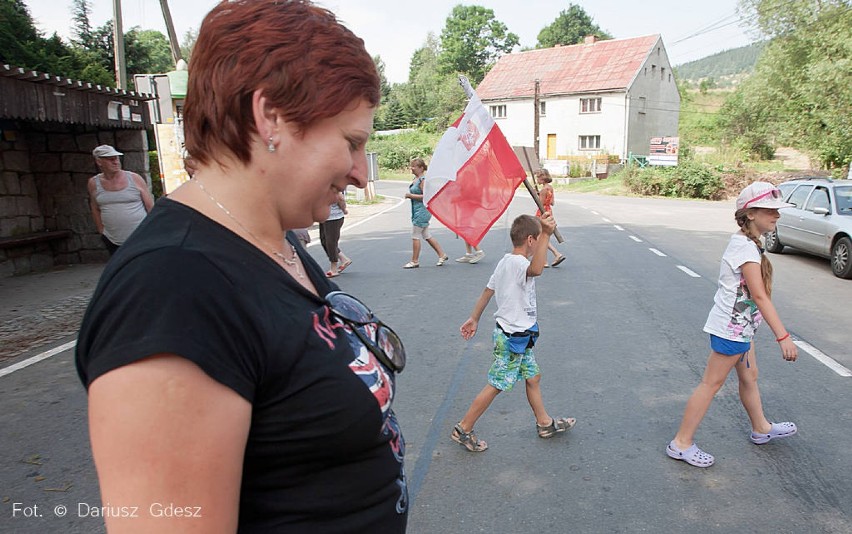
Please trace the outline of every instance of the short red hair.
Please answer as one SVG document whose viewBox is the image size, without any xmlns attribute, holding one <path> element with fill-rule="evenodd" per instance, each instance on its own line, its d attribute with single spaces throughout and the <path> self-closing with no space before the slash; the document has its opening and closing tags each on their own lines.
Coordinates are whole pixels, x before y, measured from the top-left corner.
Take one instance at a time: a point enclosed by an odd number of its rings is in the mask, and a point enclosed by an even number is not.
<svg viewBox="0 0 852 534">
<path fill-rule="evenodd" d="M 187 151 L 202 164 L 219 160 L 217 156 L 227 152 L 244 164 L 250 163 L 252 137 L 258 133 L 253 120 L 252 97 L 255 90 L 261 89 L 271 105 L 277 108 L 285 119 L 298 125 L 302 131 L 320 119 L 332 117 L 363 100 L 376 107 L 380 99 L 380 81 L 375 65 L 362 40 L 337 21 L 334 14 L 305 0 L 224 0 L 210 11 L 203 20 L 190 62 L 188 86 L 184 112 L 184 127 Z"/>
</svg>

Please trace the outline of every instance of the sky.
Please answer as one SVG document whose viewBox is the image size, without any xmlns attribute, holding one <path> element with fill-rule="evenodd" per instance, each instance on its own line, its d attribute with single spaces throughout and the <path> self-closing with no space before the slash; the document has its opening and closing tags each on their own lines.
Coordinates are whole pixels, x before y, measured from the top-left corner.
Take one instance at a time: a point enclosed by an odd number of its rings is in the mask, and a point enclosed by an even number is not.
<svg viewBox="0 0 852 534">
<path fill-rule="evenodd" d="M 385 65 L 385 75 L 390 83 L 407 81 L 410 60 L 415 50 L 423 46 L 430 31 L 438 37 L 455 4 L 479 5 L 493 10 L 496 18 L 519 36 L 521 47 L 534 47 L 540 30 L 554 21 L 558 15 L 572 3 L 580 5 L 598 26 L 618 39 L 661 33 L 672 66 L 708 56 L 720 51 L 746 45 L 756 40 L 755 35 L 740 21 L 736 12 L 737 0 L 683 0 L 663 3 L 634 0 L 419 0 L 314 0 L 318 4 L 332 10 L 344 24 L 365 41 L 366 48 L 371 55 L 380 55 Z M 38 28 L 48 35 L 56 32 L 64 38 L 69 38 L 72 21 L 71 0 L 24 0 Z M 122 21 L 125 31 L 134 26 L 166 32 L 159 0 L 121 0 Z M 216 4 L 218 0 L 170 0 L 169 6 L 178 38 L 182 40 L 187 29 L 198 29 L 205 14 Z M 91 24 L 97 28 L 113 17 L 113 0 L 92 0 Z"/>
</svg>

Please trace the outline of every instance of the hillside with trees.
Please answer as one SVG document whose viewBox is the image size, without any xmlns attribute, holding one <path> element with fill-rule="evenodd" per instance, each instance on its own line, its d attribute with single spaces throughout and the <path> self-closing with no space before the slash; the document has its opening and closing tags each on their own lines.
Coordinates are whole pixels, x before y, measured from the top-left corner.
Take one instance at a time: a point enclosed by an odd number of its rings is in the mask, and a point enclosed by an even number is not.
<svg viewBox="0 0 852 534">
<path fill-rule="evenodd" d="M 718 87 L 730 87 L 741 81 L 753 72 L 761 53 L 766 45 L 763 41 L 742 47 L 727 50 L 693 61 L 678 65 L 674 67 L 678 79 L 683 82 L 687 82 L 691 86 L 696 86 L 706 80 L 713 80 L 712 85 Z"/>
</svg>

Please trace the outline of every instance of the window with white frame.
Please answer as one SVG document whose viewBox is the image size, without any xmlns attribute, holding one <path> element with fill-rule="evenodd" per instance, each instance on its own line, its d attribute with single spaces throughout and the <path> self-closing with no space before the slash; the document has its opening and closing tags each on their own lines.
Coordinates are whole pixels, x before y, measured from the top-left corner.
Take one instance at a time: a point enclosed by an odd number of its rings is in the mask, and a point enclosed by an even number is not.
<svg viewBox="0 0 852 534">
<path fill-rule="evenodd" d="M 593 150 L 600 149 L 600 135 L 584 135 L 579 137 L 579 150 Z"/>
<path fill-rule="evenodd" d="M 599 98 L 580 98 L 580 113 L 597 113 L 601 111 L 601 103 L 602 99 L 598 97 Z"/>
<path fill-rule="evenodd" d="M 544 101 L 540 101 L 539 104 L 539 115 L 542 116 L 546 116 L 546 102 Z"/>
<path fill-rule="evenodd" d="M 506 118 L 506 105 L 491 105 L 489 107 L 490 113 L 493 118 Z"/>
</svg>

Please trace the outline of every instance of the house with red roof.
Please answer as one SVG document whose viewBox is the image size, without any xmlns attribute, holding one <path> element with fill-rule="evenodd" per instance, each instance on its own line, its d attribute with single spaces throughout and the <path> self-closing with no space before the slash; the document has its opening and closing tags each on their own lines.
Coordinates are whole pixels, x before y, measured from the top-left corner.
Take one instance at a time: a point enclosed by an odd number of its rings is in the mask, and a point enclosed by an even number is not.
<svg viewBox="0 0 852 534">
<path fill-rule="evenodd" d="M 539 80 L 539 159 L 553 165 L 566 156 L 607 154 L 618 155 L 623 161 L 631 154 L 648 155 L 651 137 L 677 136 L 680 100 L 671 66 L 660 34 L 626 39 L 598 40 L 592 35 L 581 44 L 525 51 L 502 56 L 477 88 L 477 93 L 512 146 L 535 146 L 535 84 Z"/>
</svg>

